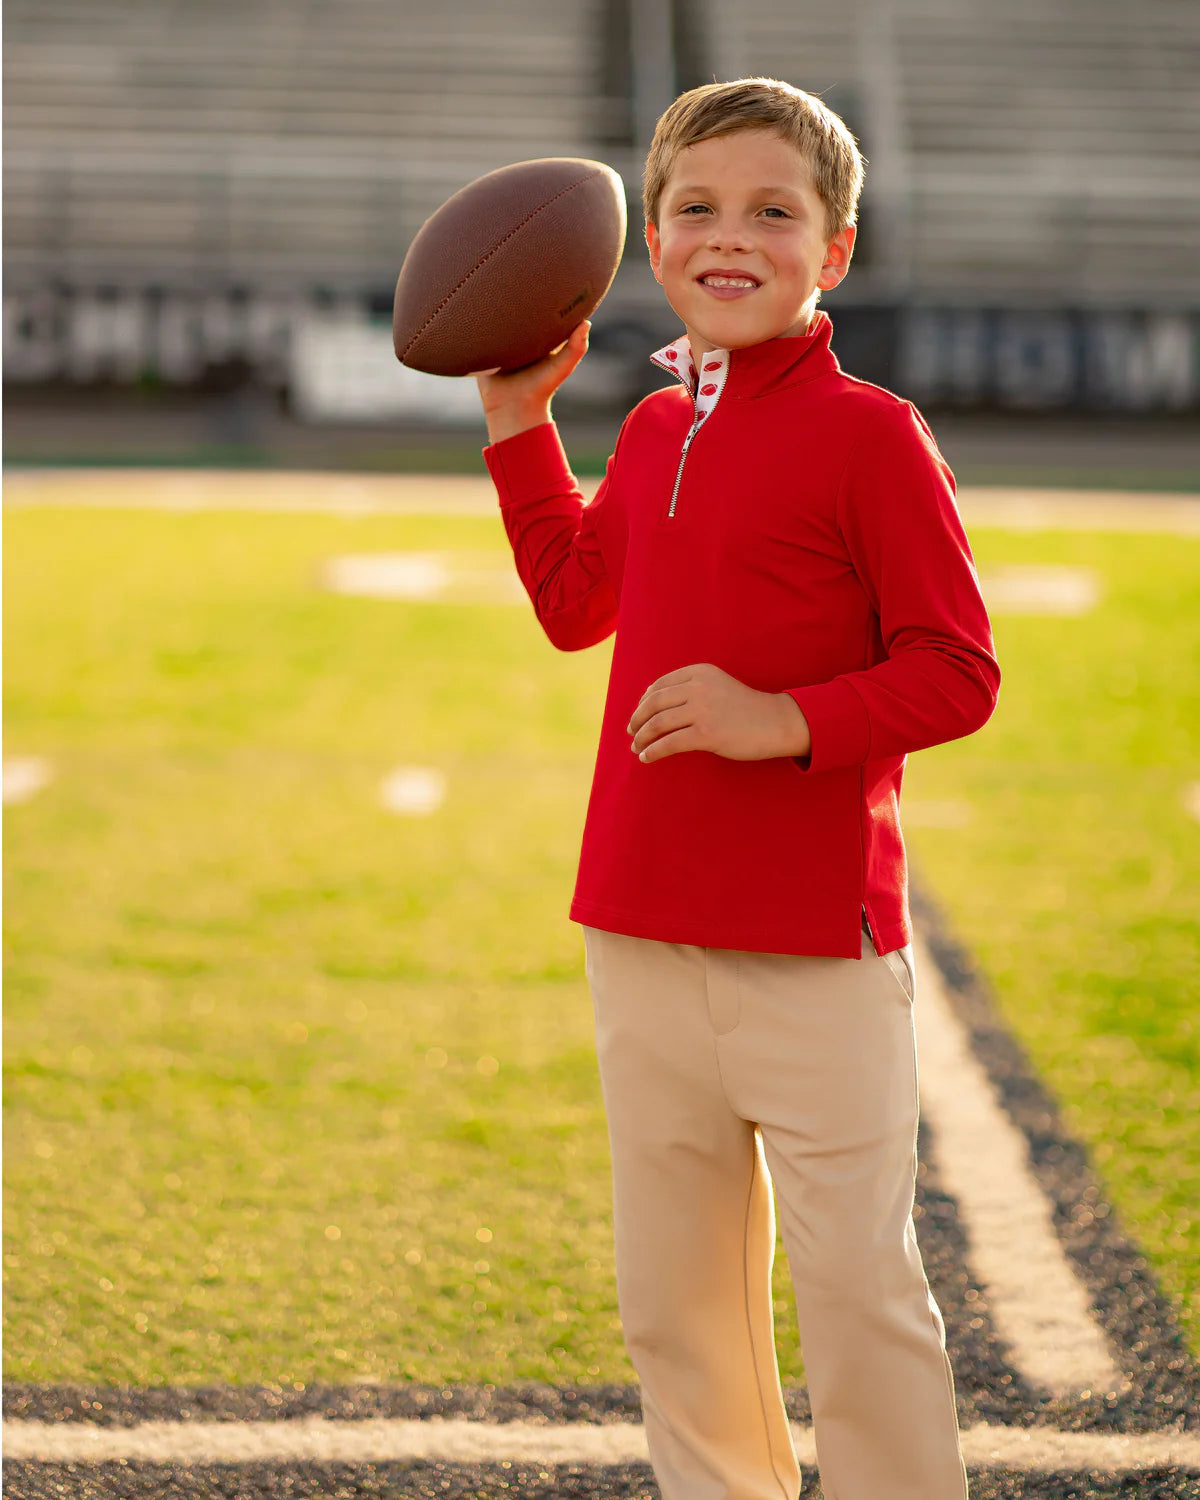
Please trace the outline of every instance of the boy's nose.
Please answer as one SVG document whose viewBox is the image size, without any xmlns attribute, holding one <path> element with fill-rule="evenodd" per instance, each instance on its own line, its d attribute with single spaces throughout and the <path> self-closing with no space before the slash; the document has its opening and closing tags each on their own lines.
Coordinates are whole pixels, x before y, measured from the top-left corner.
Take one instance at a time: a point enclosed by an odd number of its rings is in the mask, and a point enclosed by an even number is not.
<svg viewBox="0 0 1200 1500">
<path fill-rule="evenodd" d="M 749 248 L 750 235 L 745 226 L 737 223 L 722 224 L 714 222 L 707 240 L 708 247 L 715 252 Z"/>
</svg>

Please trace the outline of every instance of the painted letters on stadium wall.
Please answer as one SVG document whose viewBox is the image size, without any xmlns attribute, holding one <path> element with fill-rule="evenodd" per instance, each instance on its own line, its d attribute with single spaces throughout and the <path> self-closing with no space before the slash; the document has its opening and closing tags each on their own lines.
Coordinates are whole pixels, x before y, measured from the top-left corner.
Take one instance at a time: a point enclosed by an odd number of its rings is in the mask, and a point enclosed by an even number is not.
<svg viewBox="0 0 1200 1500">
<path fill-rule="evenodd" d="M 834 305 L 835 348 L 848 371 L 888 386 L 928 408 L 1177 412 L 1200 408 L 1200 311 L 1150 311 L 1138 309 L 1002 309 Z M 232 369 L 275 389 L 295 389 L 298 333 L 319 319 L 363 326 L 377 309 L 365 299 L 239 292 L 198 294 L 153 290 L 106 290 L 46 286 L 35 290 L 6 292 L 4 300 L 4 377 L 12 383 L 131 384 L 148 380 L 185 388 Z M 590 357 L 596 379 L 573 381 L 575 399 L 609 409 L 641 395 L 646 377 L 630 310 L 612 306 L 598 313 Z M 366 390 L 362 418 L 387 411 L 390 403 Z M 667 324 L 644 330 L 647 351 L 675 331 Z M 401 378 L 385 361 L 379 379 Z"/>
</svg>

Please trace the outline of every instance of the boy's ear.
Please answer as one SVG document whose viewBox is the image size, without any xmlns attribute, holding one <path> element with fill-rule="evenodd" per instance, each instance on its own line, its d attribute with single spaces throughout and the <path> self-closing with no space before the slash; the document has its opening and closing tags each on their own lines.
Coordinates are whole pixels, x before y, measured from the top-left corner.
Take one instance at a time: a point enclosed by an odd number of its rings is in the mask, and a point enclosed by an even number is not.
<svg viewBox="0 0 1200 1500">
<path fill-rule="evenodd" d="M 826 291 L 838 285 L 848 272 L 856 234 L 856 226 L 851 225 L 840 230 L 830 242 L 825 253 L 825 257 L 817 283 L 818 287 Z"/>
<path fill-rule="evenodd" d="M 649 250 L 649 255 L 652 271 L 657 281 L 661 282 L 661 244 L 657 230 L 653 222 L 647 220 L 645 230 L 645 237 Z"/>
</svg>

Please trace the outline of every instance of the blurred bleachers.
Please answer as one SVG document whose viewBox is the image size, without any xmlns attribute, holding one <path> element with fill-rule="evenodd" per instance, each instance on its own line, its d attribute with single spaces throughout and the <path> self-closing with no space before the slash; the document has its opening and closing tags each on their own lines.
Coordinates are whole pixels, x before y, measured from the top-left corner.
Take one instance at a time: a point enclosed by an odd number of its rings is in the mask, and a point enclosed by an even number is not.
<svg viewBox="0 0 1200 1500">
<path fill-rule="evenodd" d="M 312 282 L 340 289 L 388 285 L 413 234 L 450 192 L 494 166 L 537 155 L 591 155 L 600 107 L 593 79 L 595 0 L 456 0 L 450 4 L 363 0 L 203 0 L 9 0 L 4 12 L 6 262 L 10 276 L 55 275 L 75 280 L 235 283 Z"/>
<path fill-rule="evenodd" d="M 403 0 L 190 0 L 10 0 L 4 11 L 6 264 L 10 275 L 233 281 L 317 279 L 332 286 L 386 285 L 410 236 L 447 195 L 472 177 L 506 162 L 544 154 L 605 155 L 638 187 L 634 153 L 608 147 L 614 102 L 601 93 L 602 0 L 461 0 L 441 5 Z M 871 161 L 864 209 L 879 221 L 845 293 L 858 298 L 908 291 L 963 299 L 1129 301 L 1169 306 L 1200 297 L 1200 5 L 1144 0 L 1132 8 L 1112 0 L 893 0 L 844 0 L 835 11 L 808 0 L 739 0 L 737 7 L 696 7 L 712 73 L 780 76 L 821 94 L 850 118 Z"/>
</svg>

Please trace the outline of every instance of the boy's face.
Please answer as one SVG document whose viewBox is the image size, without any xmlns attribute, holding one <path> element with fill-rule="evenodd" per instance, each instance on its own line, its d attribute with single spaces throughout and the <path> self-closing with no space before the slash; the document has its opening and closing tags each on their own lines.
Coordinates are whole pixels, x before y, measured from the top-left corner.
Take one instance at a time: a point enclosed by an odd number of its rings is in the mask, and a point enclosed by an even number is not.
<svg viewBox="0 0 1200 1500">
<path fill-rule="evenodd" d="M 755 128 L 703 141 L 679 152 L 663 191 L 658 210 L 659 227 L 645 225 L 651 264 L 672 308 L 684 322 L 691 346 L 698 355 L 715 348 L 734 348 L 807 332 L 817 288 L 830 289 L 843 280 L 849 265 L 856 231 L 851 225 L 827 241 L 824 204 L 815 189 L 807 163 L 794 147 L 769 130 Z M 713 274 L 724 271 L 754 284 L 744 289 L 713 286 Z"/>
</svg>

